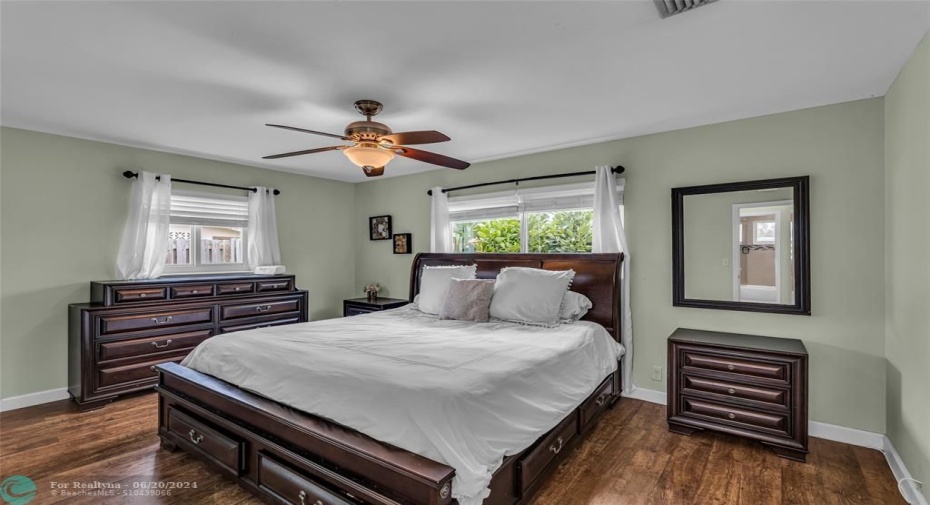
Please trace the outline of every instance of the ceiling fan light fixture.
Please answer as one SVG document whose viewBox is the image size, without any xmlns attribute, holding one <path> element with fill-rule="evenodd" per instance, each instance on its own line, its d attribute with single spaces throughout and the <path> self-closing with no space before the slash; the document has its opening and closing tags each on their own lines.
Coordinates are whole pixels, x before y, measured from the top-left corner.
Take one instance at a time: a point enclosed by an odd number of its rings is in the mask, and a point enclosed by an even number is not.
<svg viewBox="0 0 930 505">
<path fill-rule="evenodd" d="M 395 152 L 388 150 L 379 148 L 376 144 L 363 143 L 356 146 L 346 148 L 342 151 L 352 163 L 359 167 L 383 167 L 395 158 Z"/>
</svg>

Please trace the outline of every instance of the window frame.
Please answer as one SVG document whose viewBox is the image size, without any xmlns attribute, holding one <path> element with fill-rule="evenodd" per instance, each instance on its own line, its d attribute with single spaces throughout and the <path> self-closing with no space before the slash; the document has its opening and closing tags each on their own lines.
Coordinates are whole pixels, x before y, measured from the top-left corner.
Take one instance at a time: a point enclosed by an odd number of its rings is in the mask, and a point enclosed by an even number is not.
<svg viewBox="0 0 930 505">
<path fill-rule="evenodd" d="M 248 251 L 248 231 L 247 222 L 239 221 L 231 222 L 221 219 L 212 220 L 206 219 L 198 219 L 194 222 L 184 219 L 177 222 L 173 214 L 169 219 L 169 224 L 190 226 L 191 232 L 190 264 L 181 265 L 177 264 L 166 264 L 162 275 L 187 275 L 207 273 L 248 273 L 252 271 L 249 266 Z M 211 227 L 234 228 L 240 229 L 242 234 L 242 263 L 213 263 L 205 264 L 201 263 L 202 246 L 201 239 L 202 227 Z M 184 196 L 226 202 L 245 202 L 247 207 L 248 198 L 244 196 L 240 197 L 236 196 L 214 193 L 172 190 L 172 195 Z"/>
<path fill-rule="evenodd" d="M 520 253 L 527 253 L 529 246 L 529 235 L 528 218 L 530 214 L 550 212 L 594 211 L 593 200 L 595 186 L 593 182 L 540 186 L 536 187 L 452 197 L 449 198 L 449 211 L 448 216 L 450 231 L 454 235 L 456 222 L 477 222 L 503 218 L 518 219 L 520 223 Z M 547 199 L 554 200 L 558 198 L 577 198 L 582 202 L 591 201 L 590 207 L 583 205 L 574 206 L 568 205 L 547 208 L 532 203 Z M 620 205 L 621 220 L 624 220 L 623 192 L 626 181 L 622 178 L 617 178 L 617 194 Z M 460 213 L 480 214 L 483 209 L 487 216 L 477 216 L 471 219 L 467 218 L 456 219 L 453 214 Z M 506 211 L 494 212 L 489 209 L 509 209 L 514 208 L 514 214 L 505 215 Z M 588 252 L 579 251 L 575 253 L 584 254 Z M 485 202 L 485 207 L 481 207 L 481 202 Z M 540 253 L 544 254 L 559 254 L 557 253 Z"/>
</svg>

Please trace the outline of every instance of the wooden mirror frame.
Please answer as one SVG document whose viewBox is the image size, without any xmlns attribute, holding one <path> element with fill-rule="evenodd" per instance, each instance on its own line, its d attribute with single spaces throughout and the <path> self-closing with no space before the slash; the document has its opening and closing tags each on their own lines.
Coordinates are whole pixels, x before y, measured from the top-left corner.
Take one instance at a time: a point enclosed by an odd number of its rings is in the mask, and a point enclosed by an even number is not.
<svg viewBox="0 0 930 505">
<path fill-rule="evenodd" d="M 672 188 L 673 278 L 673 306 L 727 310 L 804 315 L 811 315 L 810 249 L 809 192 L 809 176 L 795 177 L 687 187 Z M 794 223 L 793 238 L 796 248 L 796 260 L 794 265 L 795 301 L 794 305 L 695 299 L 685 298 L 684 237 L 684 196 L 753 190 L 791 187 L 793 191 L 794 211 Z"/>
</svg>

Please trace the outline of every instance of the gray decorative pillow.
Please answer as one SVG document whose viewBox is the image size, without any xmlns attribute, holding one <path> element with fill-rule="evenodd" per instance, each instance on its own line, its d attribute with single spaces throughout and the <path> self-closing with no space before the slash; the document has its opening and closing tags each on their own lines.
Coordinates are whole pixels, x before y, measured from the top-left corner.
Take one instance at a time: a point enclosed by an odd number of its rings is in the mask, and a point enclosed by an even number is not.
<svg viewBox="0 0 930 505">
<path fill-rule="evenodd" d="M 440 319 L 446 319 L 481 322 L 487 322 L 489 318 L 489 308 L 494 291 L 495 281 L 472 279 L 466 280 L 452 279 L 448 289 L 440 314 Z"/>
</svg>

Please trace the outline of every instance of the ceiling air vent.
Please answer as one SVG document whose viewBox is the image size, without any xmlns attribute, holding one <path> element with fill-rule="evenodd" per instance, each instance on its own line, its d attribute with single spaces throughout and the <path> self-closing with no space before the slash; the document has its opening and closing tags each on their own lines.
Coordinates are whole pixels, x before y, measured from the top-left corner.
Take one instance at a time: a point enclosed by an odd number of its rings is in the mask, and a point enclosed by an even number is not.
<svg viewBox="0 0 930 505">
<path fill-rule="evenodd" d="M 670 16 L 684 12 L 715 2 L 717 0 L 653 0 L 659 12 L 661 18 L 666 18 Z"/>
</svg>

